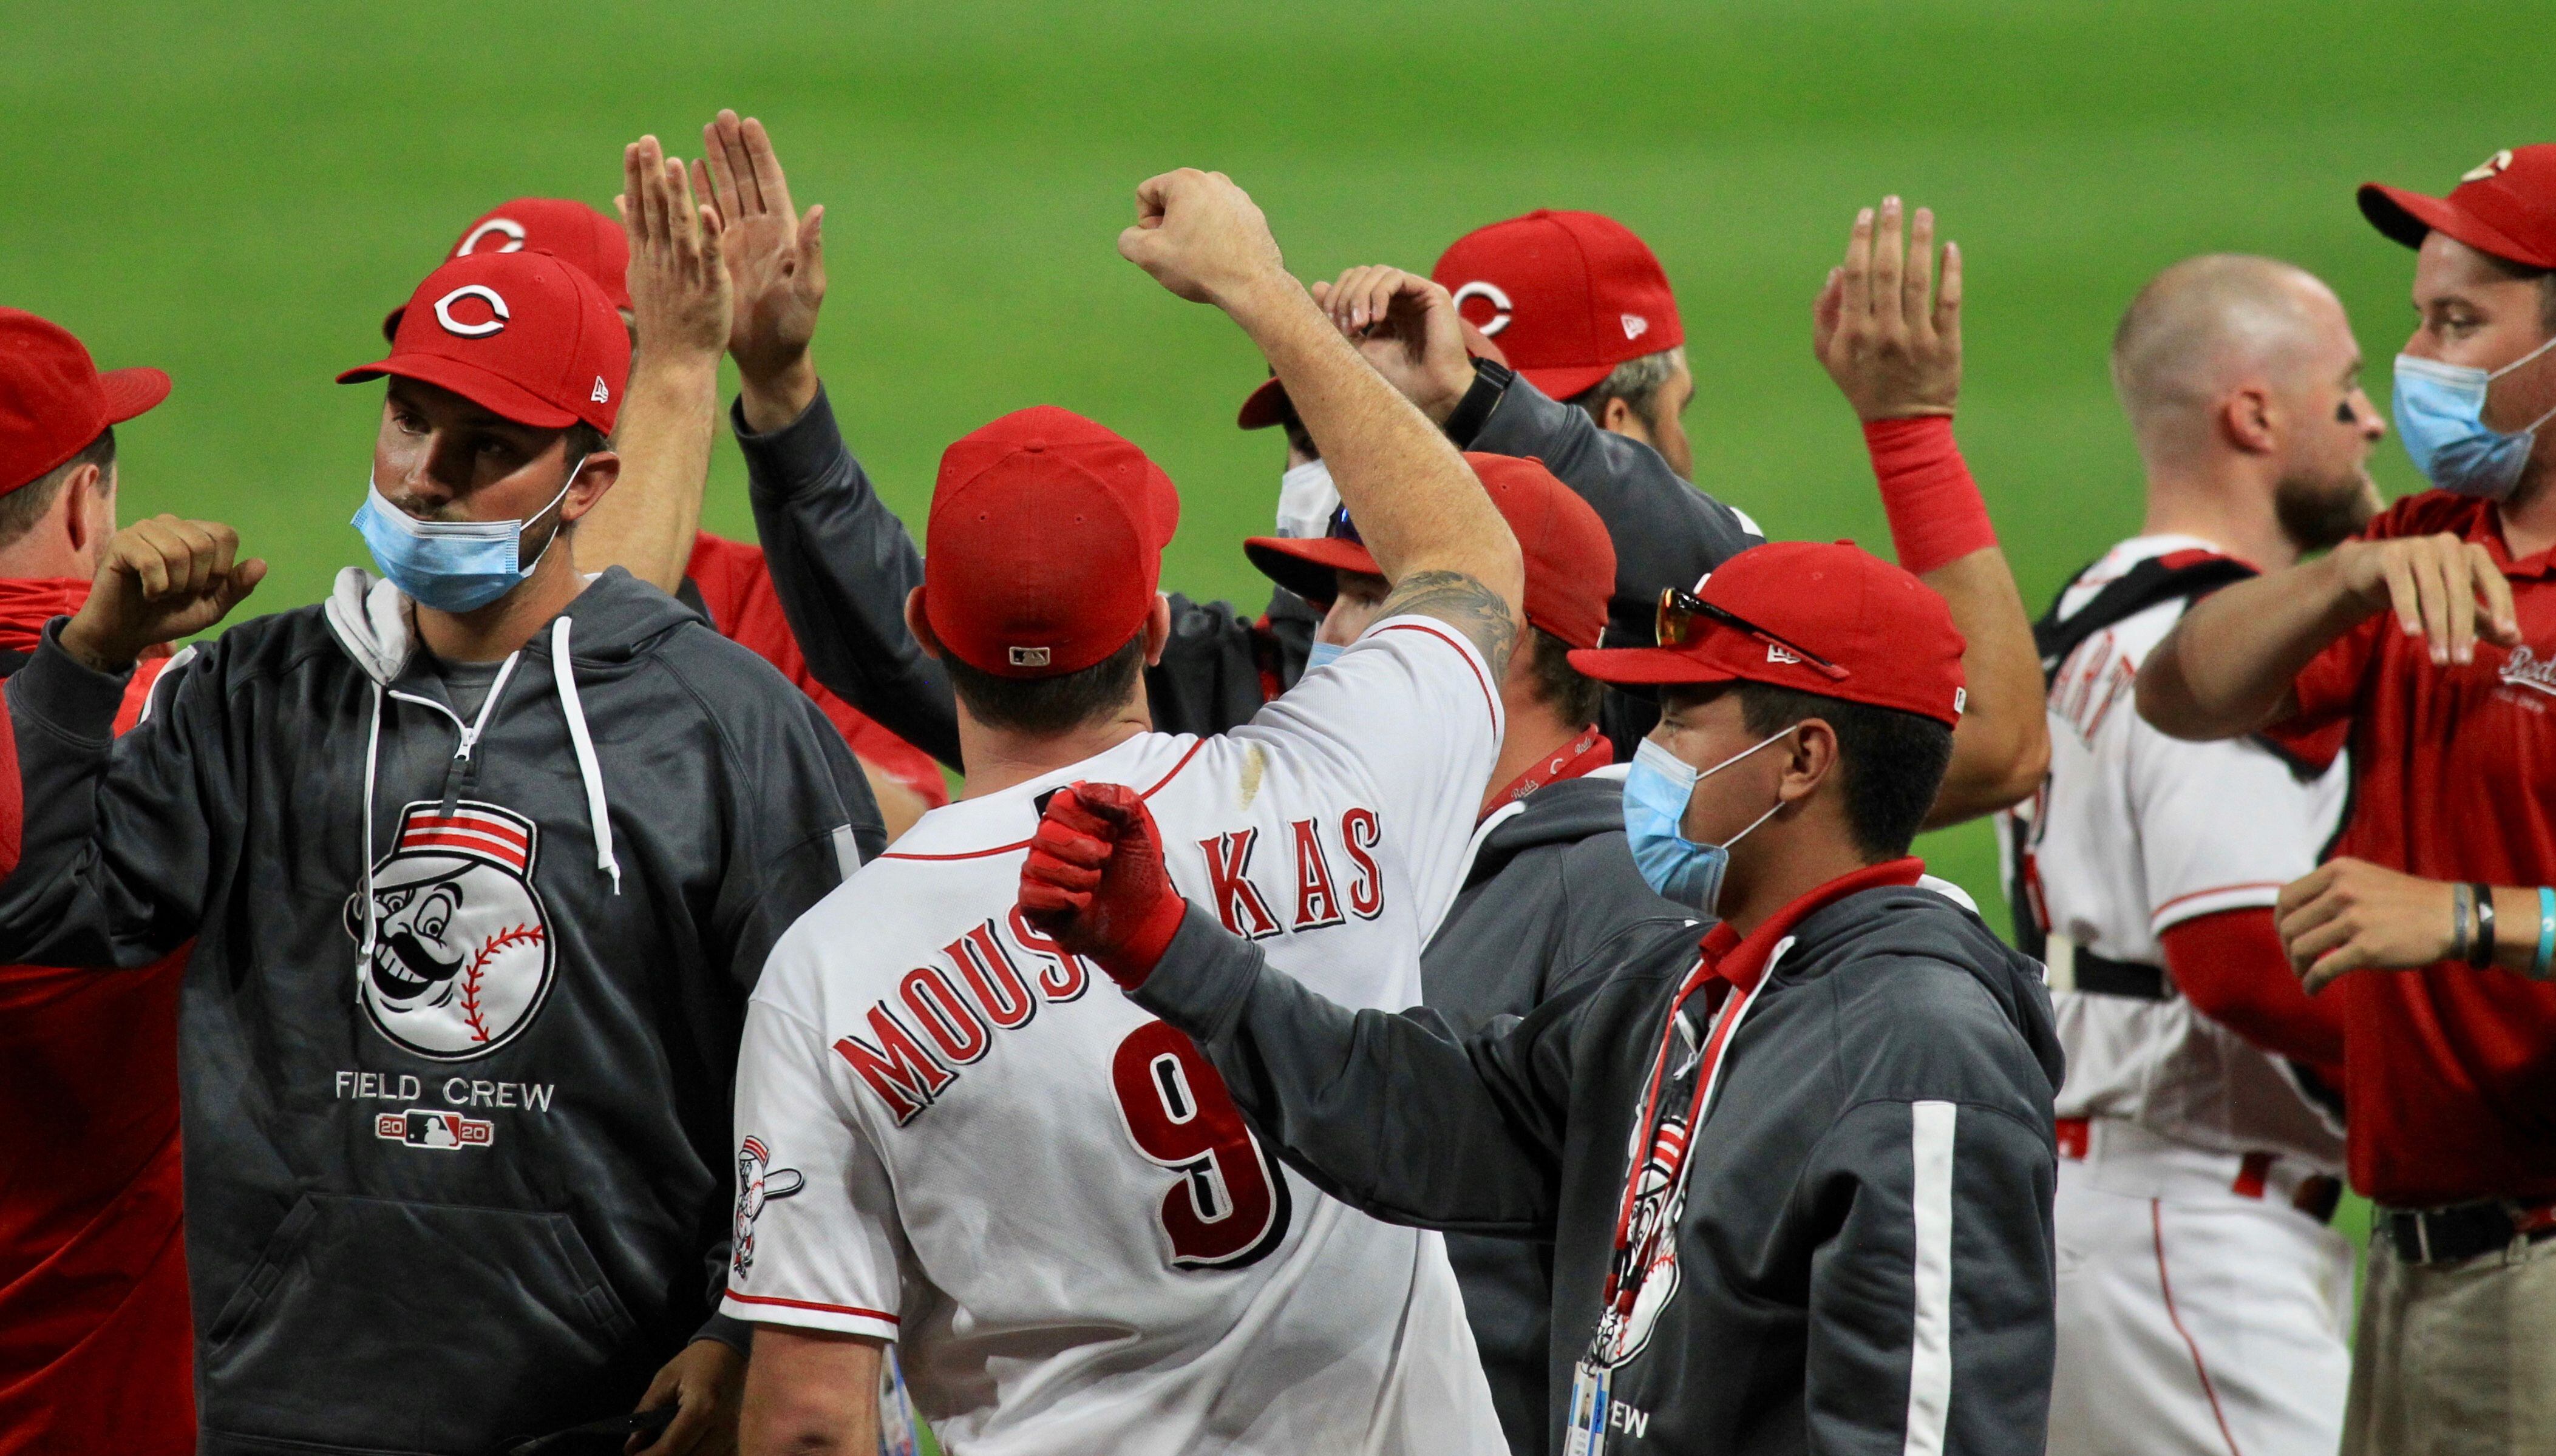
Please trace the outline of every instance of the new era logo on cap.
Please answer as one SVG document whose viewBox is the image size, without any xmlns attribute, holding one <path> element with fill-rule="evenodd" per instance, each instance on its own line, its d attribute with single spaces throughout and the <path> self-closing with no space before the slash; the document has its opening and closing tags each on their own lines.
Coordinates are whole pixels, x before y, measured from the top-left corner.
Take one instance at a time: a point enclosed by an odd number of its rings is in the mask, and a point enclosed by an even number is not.
<svg viewBox="0 0 2556 1456">
<path fill-rule="evenodd" d="M 1620 321 L 1624 330 L 1625 337 L 1629 340 L 1638 337 L 1649 328 L 1648 320 L 1641 315 L 1630 313 L 1620 314 Z"/>
</svg>

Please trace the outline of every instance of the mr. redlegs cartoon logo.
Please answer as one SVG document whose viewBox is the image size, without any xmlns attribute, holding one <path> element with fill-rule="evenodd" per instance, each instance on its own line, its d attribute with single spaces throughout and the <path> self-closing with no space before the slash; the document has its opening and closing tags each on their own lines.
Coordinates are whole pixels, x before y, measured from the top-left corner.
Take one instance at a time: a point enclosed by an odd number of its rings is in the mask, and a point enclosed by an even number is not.
<svg viewBox="0 0 2556 1456">
<path fill-rule="evenodd" d="M 552 984 L 555 953 L 544 905 L 532 882 L 538 831 L 529 819 L 497 805 L 463 800 L 447 814 L 438 800 L 405 805 L 397 845 L 372 868 L 373 952 L 360 969 L 358 997 L 372 1024 L 390 1041 L 421 1056 L 449 1061 L 480 1057 L 511 1040 L 534 1021 Z M 368 927 L 360 889 L 346 904 L 347 930 L 362 945 Z"/>
</svg>

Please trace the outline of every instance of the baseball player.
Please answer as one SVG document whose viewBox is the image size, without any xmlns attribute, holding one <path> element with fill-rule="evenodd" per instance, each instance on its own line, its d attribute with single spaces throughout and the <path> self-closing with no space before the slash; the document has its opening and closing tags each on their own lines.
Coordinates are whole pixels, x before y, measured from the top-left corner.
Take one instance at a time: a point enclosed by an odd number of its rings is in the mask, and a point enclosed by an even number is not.
<svg viewBox="0 0 2556 1456">
<path fill-rule="evenodd" d="M 0 965 L 0 1138 L 10 1171 L 0 1178 L 0 1456 L 183 1456 L 195 1448 L 191 1325 L 183 1236 L 176 1025 L 184 949 L 116 976 L 76 967 Z M 21 310 L 0 308 L 0 680 L 28 666 L 51 619 L 81 607 L 116 525 L 118 425 L 156 407 L 171 391 L 169 376 L 150 367 L 98 371 L 80 341 L 60 325 Z M 140 661 L 113 717 L 118 732 L 137 723 L 169 655 L 164 646 Z M 17 855 L 19 792 L 15 764 L 0 764 L 0 825 L 9 862 Z"/>
<path fill-rule="evenodd" d="M 348 384 L 387 377 L 357 522 L 383 576 L 348 567 L 325 603 L 240 624 L 165 668 L 142 723 L 109 741 L 139 653 L 215 625 L 264 575 L 224 527 L 160 517 L 110 538 L 87 600 L 52 626 L 5 689 L 28 818 L 19 866 L 0 883 L 0 960 L 139 968 L 193 938 L 179 1021 L 189 1270 L 198 1323 L 199 1445 L 205 1453 L 473 1451 L 641 1405 L 675 1409 L 655 1456 L 722 1446 L 742 1377 L 744 1327 L 712 1313 L 728 1256 L 729 1097 L 746 994 L 779 933 L 882 842 L 865 787 L 841 741 L 772 668 L 625 571 L 578 572 L 573 525 L 618 473 L 607 439 L 626 381 L 627 334 L 595 282 L 547 253 L 455 258 L 418 286 L 387 356 L 340 376 Z"/>
<path fill-rule="evenodd" d="M 2069 1065 L 2059 1099 L 2058 1362 L 2050 1423 L 2052 1456 L 2331 1456 L 2340 1438 L 2349 1357 L 2343 1328 L 2353 1289 L 2350 1250 L 2327 1225 L 2340 1195 L 2343 1142 L 2290 1063 L 2339 1069 L 2343 1036 L 2332 1007 L 2301 994 L 2272 923 L 2279 887 L 2307 872 L 2338 825 L 2349 772 L 2338 763 L 2318 772 L 2260 742 L 2179 743 L 2140 719 L 2127 702 L 2139 665 L 2196 596 L 2343 541 L 2376 509 L 2365 456 L 2384 428 L 2357 381 L 2360 353 L 2340 302 L 2309 274 L 2266 259 L 2213 255 L 2172 266 L 2137 295 L 2115 333 L 2111 373 L 2146 465 L 2146 522 L 2064 587 L 2039 631 L 2050 674 L 2051 773 L 2037 797 L 2001 818 L 2020 944 L 2045 958 Z"/>
<path fill-rule="evenodd" d="M 2329 762 L 2350 736 L 2351 806 L 2333 858 L 2283 888 L 2275 908 L 2279 934 L 2306 987 L 2340 1003 L 2351 1182 L 2376 1204 L 2342 1445 L 2348 1453 L 2539 1451 L 2556 1425 L 2556 719 L 2546 705 L 2556 683 L 2556 144 L 2496 151 L 2441 197 L 2368 182 L 2360 209 L 2382 235 L 2414 250 L 2415 326 L 2394 363 L 2394 428 L 2435 489 L 2398 501 L 2323 558 L 2231 586 L 2191 609 L 2139 668 L 2138 711 L 2176 737 L 2217 740 L 2261 731 L 2314 764 Z"/>
<path fill-rule="evenodd" d="M 878 1347 L 896 1341 L 918 1407 L 953 1452 L 1499 1452 L 1504 1445 L 1439 1241 L 1367 1220 L 1284 1170 L 1243 1125 L 1214 1070 L 1186 1037 L 1093 986 L 1093 968 L 1029 928 L 1015 909 L 1022 853 L 1052 792 L 1087 777 L 1139 785 L 1174 838 L 1175 876 L 1297 974 L 1354 1005 L 1401 1007 L 1420 999 L 1420 949 L 1463 881 L 1469 832 L 1501 739 L 1500 673 L 1518 634 L 1519 547 L 1485 492 L 1561 489 L 1531 461 L 1466 458 L 1360 360 L 1285 269 L 1256 206 L 1223 177 L 1183 171 L 1146 181 L 1120 250 L 1182 298 L 1217 304 L 1254 338 L 1327 442 L 1340 483 L 1395 595 L 1360 645 L 1224 738 L 1152 733 L 1136 667 L 1161 652 L 1171 621 L 1156 579 L 1180 507 L 1171 483 L 1135 446 L 1072 413 L 1043 407 L 1000 418 L 949 448 L 935 488 L 923 586 L 907 607 L 916 637 L 951 666 L 969 776 L 965 792 L 794 927 L 768 968 L 750 1019 L 736 1132 L 802 1180 L 787 1197 L 767 1170 L 749 1264 L 731 1268 L 726 1309 L 759 1325 L 742 1436 L 751 1454 L 866 1445 Z"/>
</svg>

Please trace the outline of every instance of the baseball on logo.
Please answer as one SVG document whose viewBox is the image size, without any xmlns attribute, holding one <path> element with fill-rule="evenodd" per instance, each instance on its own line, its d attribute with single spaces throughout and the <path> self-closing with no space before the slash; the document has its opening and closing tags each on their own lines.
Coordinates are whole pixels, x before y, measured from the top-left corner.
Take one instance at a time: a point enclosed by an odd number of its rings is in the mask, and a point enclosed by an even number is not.
<svg viewBox="0 0 2556 1456">
<path fill-rule="evenodd" d="M 488 1054 L 520 1033 L 537 1016 L 552 984 L 555 955 L 545 908 L 531 881 L 537 830 L 531 821 L 499 806 L 463 801 L 448 815 L 436 800 L 407 804 L 397 845 L 372 868 L 368 924 L 364 891 L 351 896 L 346 907 L 347 931 L 368 950 L 359 969 L 358 998 L 375 1030 L 402 1048 L 438 1060 L 461 1060 Z"/>
</svg>

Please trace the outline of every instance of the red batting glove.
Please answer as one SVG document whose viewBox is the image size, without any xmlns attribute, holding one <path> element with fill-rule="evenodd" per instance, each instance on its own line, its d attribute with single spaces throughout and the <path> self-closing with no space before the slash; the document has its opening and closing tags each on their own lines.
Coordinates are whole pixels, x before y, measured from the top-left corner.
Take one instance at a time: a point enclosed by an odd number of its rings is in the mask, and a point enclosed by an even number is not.
<svg viewBox="0 0 2556 1456">
<path fill-rule="evenodd" d="M 1139 792 L 1119 785 L 1077 783 L 1057 792 L 1050 800 L 1022 870 L 1019 904 L 1029 923 L 1063 948 L 1094 960 L 1122 989 L 1134 991 L 1150 975 L 1179 927 L 1187 903 L 1169 881 L 1159 831 Z"/>
</svg>

